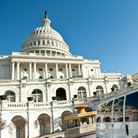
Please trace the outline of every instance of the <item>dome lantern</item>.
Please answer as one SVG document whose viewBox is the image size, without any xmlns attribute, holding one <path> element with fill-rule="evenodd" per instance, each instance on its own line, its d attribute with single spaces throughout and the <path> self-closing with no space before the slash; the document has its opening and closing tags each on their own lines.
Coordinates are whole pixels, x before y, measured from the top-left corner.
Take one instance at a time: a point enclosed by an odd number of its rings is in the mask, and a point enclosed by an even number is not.
<svg viewBox="0 0 138 138">
<path fill-rule="evenodd" d="M 48 13 L 49 12 L 45 11 L 44 19 L 42 20 L 43 26 L 50 26 L 51 21 L 48 19 Z"/>
</svg>

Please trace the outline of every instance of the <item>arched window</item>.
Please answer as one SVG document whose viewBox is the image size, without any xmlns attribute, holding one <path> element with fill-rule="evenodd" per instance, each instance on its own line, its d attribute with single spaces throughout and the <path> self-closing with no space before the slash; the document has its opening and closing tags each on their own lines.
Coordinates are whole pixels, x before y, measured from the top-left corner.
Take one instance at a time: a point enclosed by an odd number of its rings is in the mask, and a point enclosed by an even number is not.
<svg viewBox="0 0 138 138">
<path fill-rule="evenodd" d="M 34 102 L 42 102 L 43 101 L 42 96 L 42 91 L 38 89 L 35 89 L 34 91 L 33 89 L 32 96 L 34 100 Z"/>
<path fill-rule="evenodd" d="M 5 94 L 6 96 L 6 100 L 8 100 L 10 102 L 15 102 L 15 93 L 11 91 L 7 91 Z"/>
<path fill-rule="evenodd" d="M 13 122 L 14 126 L 12 128 L 14 129 L 10 132 L 14 132 L 14 137 L 19 138 L 25 138 L 25 132 L 26 128 L 25 130 L 26 126 L 26 120 L 22 117 L 18 115 L 14 117 L 13 117 L 11 121 Z"/>
<path fill-rule="evenodd" d="M 103 87 L 99 85 L 96 87 L 96 95 L 103 95 L 104 93 Z"/>
<path fill-rule="evenodd" d="M 117 91 L 118 90 L 118 86 L 114 84 L 113 86 L 112 84 L 113 91 Z"/>
<path fill-rule="evenodd" d="M 84 87 L 79 87 L 78 90 L 78 98 L 86 98 L 87 97 L 86 90 Z"/>
<path fill-rule="evenodd" d="M 40 129 L 40 136 L 44 136 L 45 135 L 50 134 L 51 130 L 51 121 L 50 123 L 51 119 L 50 116 L 46 114 L 41 114 L 38 118 Z"/>
</svg>

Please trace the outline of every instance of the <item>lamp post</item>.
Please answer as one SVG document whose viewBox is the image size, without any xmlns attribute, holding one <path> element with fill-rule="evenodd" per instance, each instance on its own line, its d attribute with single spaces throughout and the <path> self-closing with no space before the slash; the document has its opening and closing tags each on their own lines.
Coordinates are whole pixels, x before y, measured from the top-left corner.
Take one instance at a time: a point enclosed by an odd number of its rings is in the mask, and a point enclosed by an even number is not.
<svg viewBox="0 0 138 138">
<path fill-rule="evenodd" d="M 27 138 L 29 138 L 29 102 L 33 100 L 33 97 L 27 97 L 27 114 L 28 126 L 28 134 Z"/>
<path fill-rule="evenodd" d="M 52 80 L 48 77 L 46 80 L 46 92 L 47 90 L 46 99 L 48 102 L 49 98 L 49 94 L 51 90 L 50 89 L 51 84 L 52 86 L 51 81 Z M 49 75 L 49 72 L 48 73 Z"/>
<path fill-rule="evenodd" d="M 52 124 L 52 133 L 54 133 L 54 121 L 53 108 L 53 100 L 55 100 L 57 98 L 53 96 L 52 98 L 51 105 L 51 112 Z"/>
<path fill-rule="evenodd" d="M 1 106 L 1 111 L 0 124 L 0 138 L 1 138 L 1 128 L 2 130 L 5 123 L 3 122 L 2 115 L 2 100 L 5 100 L 6 99 L 6 95 L 0 95 L 1 104 L 0 102 Z"/>
</svg>

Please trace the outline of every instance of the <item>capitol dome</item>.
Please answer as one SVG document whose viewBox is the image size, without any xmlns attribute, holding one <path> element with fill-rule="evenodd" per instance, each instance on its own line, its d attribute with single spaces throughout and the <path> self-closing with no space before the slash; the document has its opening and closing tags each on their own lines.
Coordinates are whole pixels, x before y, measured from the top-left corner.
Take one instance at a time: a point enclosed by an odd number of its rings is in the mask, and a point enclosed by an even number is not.
<svg viewBox="0 0 138 138">
<path fill-rule="evenodd" d="M 22 45 L 22 49 L 21 52 L 37 53 L 39 55 L 57 56 L 71 56 L 71 53 L 69 52 L 69 48 L 67 44 L 65 42 L 62 37 L 56 30 L 52 29 L 50 25 L 51 21 L 48 19 L 48 15 L 46 11 L 45 14 L 43 21 L 42 19 L 42 26 L 37 28 L 33 30 L 30 36 L 24 41 Z"/>
</svg>

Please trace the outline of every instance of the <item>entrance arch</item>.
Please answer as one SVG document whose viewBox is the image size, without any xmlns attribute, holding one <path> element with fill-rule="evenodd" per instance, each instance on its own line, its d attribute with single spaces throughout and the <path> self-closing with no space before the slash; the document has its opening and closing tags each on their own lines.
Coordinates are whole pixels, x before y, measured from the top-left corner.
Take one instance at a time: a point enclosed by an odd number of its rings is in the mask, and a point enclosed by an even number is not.
<svg viewBox="0 0 138 138">
<path fill-rule="evenodd" d="M 46 114 L 41 114 L 38 118 L 39 123 L 40 127 L 40 136 L 46 135 L 51 133 L 51 129 L 50 116 Z"/>
<path fill-rule="evenodd" d="M 23 117 L 19 116 L 15 116 L 12 120 L 12 121 L 15 125 L 16 129 L 16 138 L 25 138 L 25 127 L 26 121 Z"/>
<path fill-rule="evenodd" d="M 61 88 L 58 88 L 56 91 L 56 99 L 59 100 L 66 100 L 66 94 L 65 89 Z"/>
</svg>

